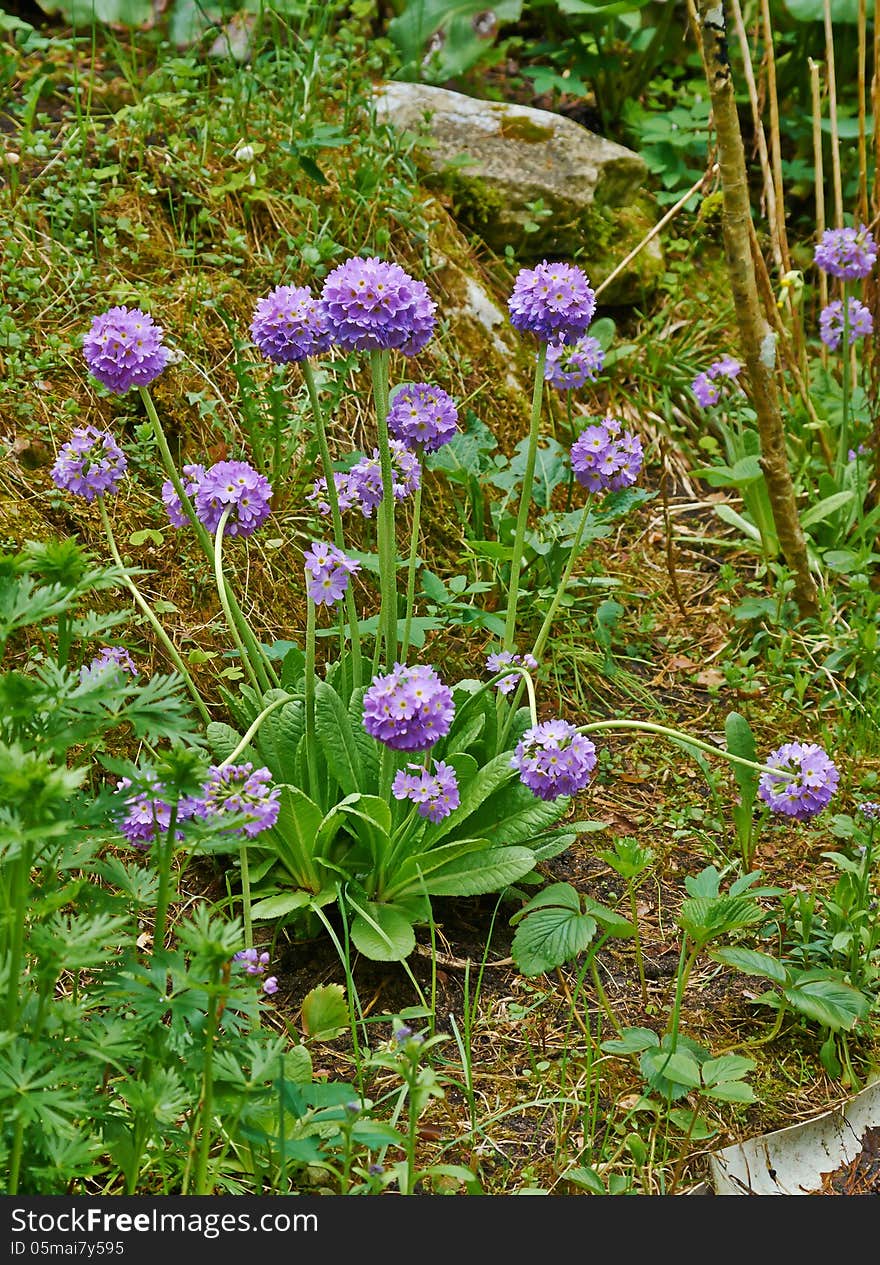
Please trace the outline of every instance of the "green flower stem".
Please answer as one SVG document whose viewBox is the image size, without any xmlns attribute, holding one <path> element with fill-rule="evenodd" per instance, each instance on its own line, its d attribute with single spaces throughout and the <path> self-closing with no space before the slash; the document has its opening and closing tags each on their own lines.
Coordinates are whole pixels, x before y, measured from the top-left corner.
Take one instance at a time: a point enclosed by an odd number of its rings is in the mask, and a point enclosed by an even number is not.
<svg viewBox="0 0 880 1265">
<path fill-rule="evenodd" d="M 676 1050 L 679 1032 L 682 1005 L 685 987 L 700 950 L 700 945 L 694 944 L 688 952 L 689 939 L 684 935 L 681 950 L 677 975 L 675 996 L 669 1026 L 669 1033 L 671 1040 L 671 1049 L 670 1054 Z"/>
<path fill-rule="evenodd" d="M 253 937 L 251 911 L 252 906 L 247 842 L 245 842 L 240 846 L 239 853 L 241 875 L 243 928 L 245 949 L 253 948 Z"/>
<path fill-rule="evenodd" d="M 682 742 L 706 753 L 720 757 L 728 761 L 759 772 L 772 774 L 776 777 L 795 779 L 797 775 L 788 771 L 760 764 L 735 755 L 719 747 L 711 745 L 682 732 L 650 722 L 618 720 L 605 720 L 577 727 L 580 734 L 587 734 L 608 730 L 632 730 L 653 733 Z"/>
<path fill-rule="evenodd" d="M 397 563 L 393 475 L 387 418 L 389 405 L 388 352 L 373 351 L 371 355 L 371 362 L 374 402 L 376 414 L 383 491 L 382 500 L 377 513 L 377 525 L 381 596 L 381 607 L 377 636 L 383 636 L 386 671 L 391 669 L 397 659 Z"/>
<path fill-rule="evenodd" d="M 849 344 L 850 330 L 847 283 L 843 280 L 841 284 L 842 304 L 842 418 L 838 444 L 837 461 L 837 482 L 841 482 L 847 466 L 847 457 L 849 446 L 850 363 L 850 348 Z"/>
<path fill-rule="evenodd" d="M 157 848 L 158 858 L 159 881 L 154 922 L 153 945 L 153 952 L 162 951 L 164 946 L 171 889 L 171 874 L 178 817 L 178 807 L 175 803 L 171 808 L 169 826 L 162 844 Z"/>
<path fill-rule="evenodd" d="M 259 731 L 265 721 L 274 711 L 290 702 L 297 701 L 304 696 L 297 694 L 291 694 L 280 698 L 276 699 L 265 707 L 254 720 L 234 750 L 218 767 L 223 769 L 236 762 Z"/>
<path fill-rule="evenodd" d="M 309 775 L 310 792 L 313 799 L 320 804 L 321 800 L 317 763 L 315 710 L 315 650 L 316 636 L 315 621 L 316 611 L 314 602 L 308 597 L 307 603 L 306 652 L 304 679 L 305 717 L 305 744 Z"/>
<path fill-rule="evenodd" d="M 204 1061 L 200 1102 L 200 1137 L 195 1172 L 195 1195 L 207 1195 L 211 1193 L 208 1180 L 208 1162 L 212 1137 L 211 1119 L 213 1110 L 213 1053 L 219 1019 L 219 996 L 215 986 L 210 995 L 205 1030 Z"/>
<path fill-rule="evenodd" d="M 193 528 L 209 564 L 214 565 L 214 546 L 211 537 L 198 517 L 178 473 L 153 401 L 147 388 L 141 387 L 139 391 L 147 413 L 152 425 L 163 465 L 179 500 L 182 508 Z M 247 645 L 255 663 L 260 663 L 261 672 L 270 683 L 279 684 L 274 668 L 250 628 L 232 592 L 227 589 L 227 598 L 230 614 L 227 618 L 233 619 L 239 636 Z"/>
<path fill-rule="evenodd" d="M 631 878 L 629 884 L 629 893 L 631 917 L 634 930 L 633 940 L 640 986 L 643 1007 L 647 1007 L 648 1001 L 647 986 L 639 922 L 636 886 Z"/>
<path fill-rule="evenodd" d="M 17 1195 L 18 1191 L 23 1150 L 24 1120 L 23 1116 L 19 1116 L 16 1122 L 11 1151 L 9 1175 L 7 1190 L 7 1195 Z"/>
<path fill-rule="evenodd" d="M 406 615 L 400 653 L 401 662 L 406 663 L 409 646 L 414 604 L 416 569 L 418 553 L 422 497 L 421 480 L 414 494 L 413 513 L 410 547 L 407 570 L 406 597 Z"/>
<path fill-rule="evenodd" d="M 536 699 L 534 685 L 531 675 L 528 670 L 518 665 L 511 665 L 503 674 L 496 676 L 493 680 L 503 679 L 504 674 L 508 675 L 514 672 L 520 673 L 523 678 L 519 685 L 512 701 L 508 708 L 508 712 L 498 744 L 498 751 L 504 751 L 509 733 L 514 721 L 523 684 L 524 684 L 527 692 L 532 728 L 538 725 L 538 721 Z"/>
<path fill-rule="evenodd" d="M 536 659 L 540 658 L 550 634 L 562 598 L 565 593 L 575 564 L 579 555 L 581 544 L 589 516 L 592 499 L 591 493 L 587 498 L 569 554 L 565 569 L 549 609 L 545 617 L 531 652 Z"/>
<path fill-rule="evenodd" d="M 323 410 L 321 406 L 311 361 L 307 358 L 300 362 L 313 412 L 324 475 L 327 486 L 327 498 L 330 506 L 335 546 L 341 551 L 344 547 L 344 535 L 338 493 L 335 483 L 332 459 L 329 447 Z M 362 665 L 358 617 L 351 583 L 344 597 L 352 650 L 353 689 L 361 685 Z"/>
<path fill-rule="evenodd" d="M 213 553 L 214 575 L 219 598 L 231 634 L 239 653 L 243 665 L 257 694 L 261 695 L 269 686 L 268 681 L 257 674 L 257 664 L 252 663 L 239 632 L 231 607 L 229 591 L 223 571 L 222 562 L 222 552 L 224 531 L 233 507 L 230 507 L 223 512 L 216 532 Z"/>
<path fill-rule="evenodd" d="M 547 344 L 542 342 L 537 359 L 533 391 L 531 416 L 526 461 L 515 532 L 512 556 L 503 648 L 509 651 L 514 649 L 520 573 L 524 548 L 524 541 L 531 502 L 539 434 Z"/>
<path fill-rule="evenodd" d="M 33 861 L 33 843 L 29 841 L 24 844 L 21 854 L 13 864 L 12 897 L 13 920 L 8 955 L 8 976 L 5 1015 L 5 1027 L 9 1032 L 14 1029 L 18 1017 L 22 962 L 24 951 L 24 937 L 30 879 L 30 872 Z"/>
<path fill-rule="evenodd" d="M 152 628 L 187 687 L 205 724 L 210 723 L 211 717 L 178 651 L 171 641 L 154 612 L 136 586 L 124 564 L 118 549 L 107 511 L 104 496 L 100 494 L 97 499 L 104 529 L 113 559 L 121 573 L 125 582 L 137 604 L 146 617 Z"/>
</svg>

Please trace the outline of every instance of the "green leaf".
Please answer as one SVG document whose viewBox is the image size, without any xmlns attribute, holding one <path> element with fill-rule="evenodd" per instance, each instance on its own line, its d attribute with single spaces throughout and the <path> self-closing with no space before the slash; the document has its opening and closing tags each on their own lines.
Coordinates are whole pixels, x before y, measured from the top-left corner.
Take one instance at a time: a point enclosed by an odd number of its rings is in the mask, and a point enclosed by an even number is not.
<svg viewBox="0 0 880 1265">
<path fill-rule="evenodd" d="M 403 961 L 415 948 L 415 937 L 412 925 L 407 916 L 394 906 L 368 902 L 361 910 L 349 896 L 349 902 L 358 912 L 351 925 L 351 939 L 356 948 L 368 958 L 375 961 Z"/>
<path fill-rule="evenodd" d="M 601 1042 L 601 1050 L 611 1053 L 628 1054 L 641 1053 L 646 1050 L 659 1046 L 659 1036 L 652 1030 L 640 1027 L 634 1027 L 623 1030 L 619 1038 L 609 1039 Z"/>
<path fill-rule="evenodd" d="M 651 1083 L 659 1078 L 689 1089 L 701 1088 L 700 1065 L 690 1053 L 682 1050 L 671 1052 L 662 1049 L 648 1050 L 642 1055 L 641 1066 L 643 1073 Z"/>
<path fill-rule="evenodd" d="M 702 1064 L 701 1071 L 704 1085 L 708 1086 L 730 1081 L 742 1080 L 755 1068 L 755 1060 L 736 1055 L 723 1055 L 717 1058 L 707 1060 Z"/>
<path fill-rule="evenodd" d="M 720 948 L 710 951 L 708 956 L 715 960 L 734 967 L 748 975 L 755 975 L 770 979 L 778 983 L 785 983 L 789 975 L 781 962 L 771 956 L 758 951 L 734 946 Z"/>
<path fill-rule="evenodd" d="M 585 912 L 593 916 L 604 928 L 607 933 L 616 938 L 630 938 L 635 935 L 636 929 L 633 923 L 616 912 L 590 898 L 585 896 L 583 902 Z"/>
<path fill-rule="evenodd" d="M 852 489 L 838 492 L 821 500 L 799 516 L 802 529 L 816 525 L 825 521 L 839 509 L 848 504 L 854 499 L 856 492 Z"/>
<path fill-rule="evenodd" d="M 784 996 L 791 1006 L 800 1013 L 834 1031 L 851 1031 L 859 1020 L 866 1018 L 870 1008 L 870 1002 L 861 992 L 843 982 L 827 979 L 806 979 L 802 976 L 793 986 L 784 990 Z"/>
<path fill-rule="evenodd" d="M 459 828 L 468 823 L 467 833 L 472 834 L 468 819 L 488 800 L 489 796 L 514 778 L 515 772 L 510 763 L 510 756 L 508 752 L 502 752 L 483 766 L 471 782 L 460 788 L 460 805 L 443 822 L 429 826 L 426 836 L 432 844 L 453 833 L 463 833 Z"/>
<path fill-rule="evenodd" d="M 221 761 L 227 759 L 235 750 L 240 742 L 243 735 L 225 723 L 219 722 L 212 722 L 207 725 L 206 734 L 208 743 L 212 751 Z"/>
<path fill-rule="evenodd" d="M 535 976 L 575 959 L 588 948 L 596 933 L 597 923 L 593 918 L 569 907 L 559 905 L 533 909 L 519 924 L 512 943 L 511 953 L 518 969 L 527 977 Z"/>
<path fill-rule="evenodd" d="M 251 916 L 253 920 L 280 919 L 308 905 L 312 898 L 312 893 L 300 890 L 294 892 L 282 893 L 265 898 L 255 903 L 251 910 Z"/>
<path fill-rule="evenodd" d="M 502 847 L 491 846 L 485 840 L 486 846 L 473 851 L 437 869 L 425 878 L 425 890 L 429 896 L 469 896 L 501 891 L 526 875 L 534 868 L 535 861 L 533 852 L 520 846 Z"/>
<path fill-rule="evenodd" d="M 311 1039 L 321 1041 L 333 1040 L 349 1027 L 349 1015 L 343 985 L 336 983 L 314 987 L 309 992 L 302 1002 L 302 1020 L 305 1031 Z"/>
<path fill-rule="evenodd" d="M 324 816 L 319 807 L 297 787 L 286 785 L 281 787 L 279 816 L 275 825 L 261 836 L 261 841 L 273 847 L 279 859 L 299 886 L 314 890 L 314 854 L 315 840 Z"/>
<path fill-rule="evenodd" d="M 756 1097 L 751 1086 L 744 1081 L 736 1080 L 737 1081 L 721 1082 L 713 1085 L 705 1089 L 704 1093 L 708 1098 L 716 1100 L 743 1103 L 756 1102 Z"/>
<path fill-rule="evenodd" d="M 317 736 L 328 766 L 346 795 L 358 792 L 362 787 L 362 768 L 348 713 L 336 691 L 325 682 L 318 680 L 315 687 L 315 724 Z"/>
</svg>

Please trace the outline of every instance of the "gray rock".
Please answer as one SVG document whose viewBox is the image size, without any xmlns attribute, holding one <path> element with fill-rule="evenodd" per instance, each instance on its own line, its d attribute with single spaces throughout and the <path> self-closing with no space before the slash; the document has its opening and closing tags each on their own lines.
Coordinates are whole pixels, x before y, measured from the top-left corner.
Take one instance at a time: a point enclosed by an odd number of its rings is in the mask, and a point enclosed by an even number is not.
<svg viewBox="0 0 880 1265">
<path fill-rule="evenodd" d="M 448 194 L 458 218 L 499 253 L 509 244 L 523 262 L 549 257 L 576 259 L 597 286 L 657 222 L 652 201 L 642 188 L 648 169 L 638 154 L 599 136 L 564 116 L 515 104 L 485 101 L 428 85 L 388 81 L 376 91 L 377 118 L 399 130 L 419 134 L 427 184 Z M 602 303 L 636 302 L 652 289 L 663 268 L 662 252 L 656 238 L 602 296 Z"/>
</svg>

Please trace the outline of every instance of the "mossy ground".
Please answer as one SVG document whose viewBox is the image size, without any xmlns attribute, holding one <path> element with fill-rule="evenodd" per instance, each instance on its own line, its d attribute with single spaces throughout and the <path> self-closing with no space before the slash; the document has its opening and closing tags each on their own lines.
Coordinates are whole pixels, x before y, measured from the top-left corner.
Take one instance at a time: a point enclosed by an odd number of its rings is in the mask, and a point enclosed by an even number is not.
<svg viewBox="0 0 880 1265">
<path fill-rule="evenodd" d="M 191 541 L 168 528 L 161 506 L 155 454 L 139 430 L 144 418 L 137 397 L 113 398 L 95 388 L 80 358 L 80 339 L 92 314 L 117 301 L 149 307 L 184 357 L 156 383 L 156 404 L 181 462 L 246 456 L 251 426 L 265 439 L 271 433 L 263 402 L 271 371 L 256 361 L 246 332 L 255 300 L 277 283 L 315 283 L 346 254 L 367 250 L 397 259 L 437 288 L 440 332 L 424 356 L 394 364 L 397 377 L 434 378 L 487 421 L 508 454 L 526 431 L 531 352 L 523 348 L 506 364 L 477 323 L 446 323 L 444 308 L 462 303 L 455 276 L 476 275 L 503 308 L 511 267 L 470 238 L 418 177 L 410 149 L 364 113 L 366 78 L 382 66 L 349 56 L 360 45 L 355 31 L 303 68 L 286 46 L 253 67 L 213 64 L 148 45 L 136 58 L 115 40 L 95 51 L 63 41 L 30 53 L 8 46 L 5 147 L 21 157 L 0 196 L 0 231 L 3 241 L 0 365 L 4 457 L 0 480 L 0 536 L 5 549 L 53 535 L 75 535 L 99 555 L 105 550 L 96 512 L 54 490 L 48 468 L 72 424 L 110 425 L 127 443 L 133 476 L 113 505 L 116 534 L 150 597 L 165 600 L 169 631 L 186 654 L 221 655 L 227 646 L 212 587 Z M 731 591 L 719 586 L 720 525 L 686 478 L 697 422 L 687 397 L 687 381 L 732 330 L 717 234 L 699 219 L 673 228 L 659 291 L 638 310 L 616 311 L 618 359 L 581 407 L 590 412 L 613 408 L 640 426 L 648 441 L 648 484 L 670 472 L 668 499 L 645 506 L 590 554 L 598 586 L 556 644 L 541 687 L 541 706 L 552 714 L 657 718 L 716 742 L 731 707 L 748 716 L 763 751 L 796 734 L 846 731 L 846 721 L 817 686 L 799 709 L 769 677 L 758 678 L 758 692 L 741 693 L 721 670 L 742 631 L 731 619 Z M 424 1120 L 423 1154 L 471 1163 L 493 1194 L 528 1187 L 573 1192 L 563 1175 L 572 1162 L 609 1162 L 648 1194 L 703 1176 L 707 1148 L 811 1114 L 838 1100 L 843 1090 L 822 1071 L 815 1031 L 793 1023 L 771 1044 L 754 1048 L 756 1105 L 711 1109 L 712 1137 L 687 1141 L 638 1106 L 639 1080 L 632 1063 L 596 1055 L 598 1003 L 589 986 L 577 1001 L 574 968 L 526 981 L 509 964 L 511 904 L 482 899 L 437 904 L 436 955 L 424 934 L 412 971 L 436 1006 L 437 1029 L 467 1031 L 476 1119 L 469 1119 L 466 1069 L 452 1040 L 440 1058 L 449 1091 Z M 714 823 L 701 774 L 674 749 L 618 736 L 607 739 L 598 777 L 576 812 L 606 825 L 546 868 L 610 904 L 624 890 L 596 853 L 618 834 L 632 834 L 656 852 L 657 867 L 638 895 L 649 991 L 644 1005 L 630 947 L 602 956 L 603 982 L 621 1025 L 664 1026 L 678 950 L 674 921 L 685 875 L 736 855 L 729 815 Z M 300 550 L 321 524 L 302 503 L 317 460 L 301 380 L 294 369 L 284 385 L 287 468 L 272 531 L 226 550 L 241 603 L 263 641 L 301 639 L 305 619 Z M 683 1030 L 717 1053 L 761 1032 L 748 979 L 700 969 L 685 996 Z M 824 827 L 794 831 L 776 824 L 764 836 L 756 859 L 768 881 L 789 889 L 831 877 L 821 854 L 833 844 Z M 326 942 L 282 936 L 278 1019 L 296 1024 L 306 991 L 343 973 Z M 351 360 L 334 366 L 343 390 L 329 417 L 333 451 L 372 447 L 365 368 Z M 424 548 L 439 575 L 457 574 L 466 552 L 447 486 L 436 481 L 425 499 Z M 354 978 L 369 1014 L 389 1013 L 419 1000 L 400 968 L 358 961 Z M 484 647 L 456 626 L 432 635 L 425 654 L 443 661 L 445 676 L 470 674 Z M 591 630 L 597 601 L 609 591 L 624 608 L 611 659 L 597 652 Z M 182 897 L 225 896 L 224 874 L 206 860 L 187 872 Z M 351 1055 L 342 1039 L 325 1047 L 316 1063 L 328 1075 L 351 1075 Z M 640 1131 L 657 1143 L 655 1162 L 639 1165 L 621 1147 L 627 1134 Z M 859 778 L 880 764 L 869 755 L 843 767 L 842 805 L 849 805 Z M 729 546 L 722 554 L 743 587 L 756 580 L 755 558 Z M 452 207 L 473 231 L 491 208 L 452 190 Z M 194 663 L 193 674 L 213 707 L 220 698 L 215 659 Z M 142 659 L 159 659 L 144 630 L 132 624 L 131 639 Z M 365 615 L 377 605 L 368 580 L 356 593 Z M 862 1071 L 876 1062 L 877 1049 L 863 1041 L 857 1051 Z M 705 544 L 670 544 L 680 524 Z M 446 283 L 432 262 L 437 252 L 455 264 Z M 44 75 L 28 128 L 24 103 Z M 162 541 L 130 539 L 147 525 Z M 520 393 L 508 381 L 511 367 L 526 385 Z M 466 1030 L 465 988 L 474 1013 Z"/>
</svg>

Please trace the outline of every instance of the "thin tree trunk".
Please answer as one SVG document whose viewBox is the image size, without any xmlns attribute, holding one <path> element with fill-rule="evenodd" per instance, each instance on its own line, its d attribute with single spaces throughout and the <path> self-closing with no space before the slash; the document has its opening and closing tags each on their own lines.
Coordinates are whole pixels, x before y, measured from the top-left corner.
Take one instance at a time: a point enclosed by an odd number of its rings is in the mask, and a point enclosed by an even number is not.
<svg viewBox="0 0 880 1265">
<path fill-rule="evenodd" d="M 794 488 L 787 458 L 784 430 L 774 376 L 775 362 L 775 338 L 762 316 L 750 245 L 751 212 L 744 149 L 740 130 L 728 53 L 723 5 L 714 0 L 699 0 L 704 66 L 711 99 L 721 173 L 723 196 L 722 224 L 725 252 L 740 337 L 740 346 L 749 380 L 751 400 L 756 412 L 761 448 L 761 462 L 780 546 L 794 581 L 794 596 L 802 617 L 816 612 L 818 605 L 817 589 L 810 571 L 805 539 L 798 518 Z"/>
</svg>

